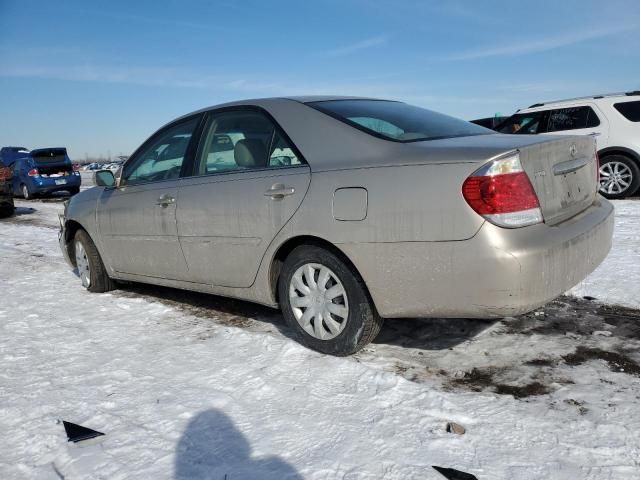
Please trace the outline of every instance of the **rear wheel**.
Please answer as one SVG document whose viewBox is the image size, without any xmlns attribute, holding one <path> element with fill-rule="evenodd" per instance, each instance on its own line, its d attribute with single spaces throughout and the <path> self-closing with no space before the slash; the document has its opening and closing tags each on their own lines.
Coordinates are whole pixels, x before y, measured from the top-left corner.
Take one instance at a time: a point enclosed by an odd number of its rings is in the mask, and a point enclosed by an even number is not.
<svg viewBox="0 0 640 480">
<path fill-rule="evenodd" d="M 29 200 L 33 198 L 33 194 L 30 191 L 27 185 L 23 184 L 22 183 L 21 189 L 22 191 L 22 195 L 25 200 Z"/>
<path fill-rule="evenodd" d="M 75 264 L 83 287 L 89 291 L 99 293 L 108 291 L 115 288 L 115 283 L 108 275 L 101 258 L 93 242 L 87 233 L 83 230 L 78 230 L 74 238 Z"/>
<path fill-rule="evenodd" d="M 607 198 L 612 199 L 618 199 L 633 195 L 637 191 L 640 186 L 640 169 L 636 163 L 631 159 L 622 155 L 609 155 L 600 160 L 600 193 Z"/>
<path fill-rule="evenodd" d="M 328 354 L 342 356 L 353 354 L 372 341 L 380 331 L 383 320 L 377 313 L 370 299 L 364 283 L 358 274 L 339 257 L 326 249 L 309 245 L 295 248 L 285 260 L 278 284 L 279 300 L 285 319 L 301 343 L 315 350 Z"/>
</svg>

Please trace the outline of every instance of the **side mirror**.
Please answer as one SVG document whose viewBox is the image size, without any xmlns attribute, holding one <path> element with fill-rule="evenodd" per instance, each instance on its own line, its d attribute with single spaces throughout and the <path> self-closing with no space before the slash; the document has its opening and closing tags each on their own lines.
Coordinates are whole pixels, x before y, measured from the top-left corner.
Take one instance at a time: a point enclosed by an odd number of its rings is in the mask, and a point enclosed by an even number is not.
<svg viewBox="0 0 640 480">
<path fill-rule="evenodd" d="M 116 185 L 115 178 L 111 170 L 100 170 L 95 173 L 95 184 L 98 186 L 109 187 L 113 187 Z"/>
</svg>

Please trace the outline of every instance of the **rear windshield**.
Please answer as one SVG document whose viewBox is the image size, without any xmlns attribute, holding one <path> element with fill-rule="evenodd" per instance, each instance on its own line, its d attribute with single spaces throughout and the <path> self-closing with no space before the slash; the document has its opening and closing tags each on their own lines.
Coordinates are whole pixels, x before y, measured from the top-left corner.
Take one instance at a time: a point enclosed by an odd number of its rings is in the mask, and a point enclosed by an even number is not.
<svg viewBox="0 0 640 480">
<path fill-rule="evenodd" d="M 640 101 L 632 101 L 630 102 L 618 103 L 614 104 L 614 108 L 620 112 L 625 118 L 632 122 L 640 122 Z"/>
<path fill-rule="evenodd" d="M 489 134 L 496 133 L 491 130 L 471 123 L 429 110 L 399 102 L 380 100 L 333 100 L 329 101 L 310 102 L 308 105 L 341 121 L 377 137 L 400 142 L 407 142 Z"/>
</svg>

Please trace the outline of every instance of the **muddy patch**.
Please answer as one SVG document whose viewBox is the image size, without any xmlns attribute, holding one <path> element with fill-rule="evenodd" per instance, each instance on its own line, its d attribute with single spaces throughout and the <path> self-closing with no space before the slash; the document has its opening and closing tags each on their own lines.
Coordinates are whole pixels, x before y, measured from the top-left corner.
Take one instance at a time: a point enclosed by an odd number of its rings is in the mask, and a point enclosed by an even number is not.
<svg viewBox="0 0 640 480">
<path fill-rule="evenodd" d="M 475 368 L 469 372 L 466 372 L 463 377 L 453 379 L 449 382 L 449 386 L 455 388 L 463 388 L 478 392 L 485 391 L 490 391 L 500 395 L 510 395 L 517 399 L 521 399 L 533 396 L 544 395 L 552 391 L 549 387 L 537 381 L 521 384 L 511 384 L 501 383 L 497 378 L 500 374 L 505 372 L 505 368 L 490 367 L 488 368 Z"/>
<path fill-rule="evenodd" d="M 574 353 L 562 357 L 566 364 L 573 366 L 581 365 L 592 360 L 604 360 L 608 365 L 610 370 L 614 372 L 619 372 L 640 377 L 640 365 L 625 355 L 617 352 L 606 351 L 598 348 L 594 348 L 579 346 Z"/>
<path fill-rule="evenodd" d="M 517 334 L 566 335 L 588 336 L 599 335 L 626 338 L 640 339 L 640 310 L 633 309 L 620 306 L 599 304 L 596 300 L 581 298 L 562 296 L 535 312 L 505 320 L 506 333 Z"/>
</svg>

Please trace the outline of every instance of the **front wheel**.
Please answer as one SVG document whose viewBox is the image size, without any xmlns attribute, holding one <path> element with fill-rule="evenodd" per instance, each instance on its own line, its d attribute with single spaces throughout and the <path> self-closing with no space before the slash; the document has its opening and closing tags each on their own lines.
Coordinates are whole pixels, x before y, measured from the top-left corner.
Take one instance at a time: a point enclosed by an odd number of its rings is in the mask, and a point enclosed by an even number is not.
<svg viewBox="0 0 640 480">
<path fill-rule="evenodd" d="M 279 301 L 286 321 L 301 343 L 312 349 L 331 355 L 344 356 L 355 353 L 373 340 L 382 328 L 383 320 L 377 313 L 370 299 L 364 283 L 358 274 L 339 257 L 326 249 L 315 246 L 306 245 L 295 248 L 285 260 L 278 284 Z"/>
<path fill-rule="evenodd" d="M 108 291 L 115 288 L 114 282 L 108 275 L 101 258 L 93 242 L 87 233 L 83 230 L 78 230 L 74 238 L 74 242 L 75 262 L 78 274 L 84 288 L 91 292 L 95 292 L 99 293 Z"/>
<path fill-rule="evenodd" d="M 633 195 L 637 191 L 640 186 L 640 169 L 636 163 L 628 157 L 620 155 L 610 155 L 605 157 L 601 160 L 599 172 L 600 174 L 600 193 L 607 198 L 612 199 L 618 199 Z"/>
</svg>

